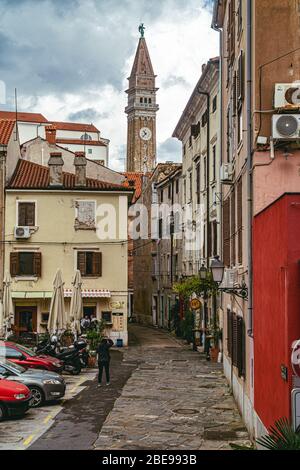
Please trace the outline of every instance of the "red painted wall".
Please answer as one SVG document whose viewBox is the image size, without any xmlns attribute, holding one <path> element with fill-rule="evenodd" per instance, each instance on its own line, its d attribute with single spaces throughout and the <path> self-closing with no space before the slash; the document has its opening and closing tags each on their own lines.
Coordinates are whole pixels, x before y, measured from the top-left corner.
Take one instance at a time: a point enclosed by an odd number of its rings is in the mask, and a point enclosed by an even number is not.
<svg viewBox="0 0 300 470">
<path fill-rule="evenodd" d="M 291 360 L 291 343 L 300 337 L 300 194 L 286 194 L 260 213 L 254 218 L 253 233 L 254 318 L 254 406 L 257 413 L 266 427 L 272 425 L 276 419 L 285 416 L 290 418 L 290 396 L 292 375 Z M 281 364 L 288 367 L 289 381 L 285 382 L 281 376 Z"/>
</svg>

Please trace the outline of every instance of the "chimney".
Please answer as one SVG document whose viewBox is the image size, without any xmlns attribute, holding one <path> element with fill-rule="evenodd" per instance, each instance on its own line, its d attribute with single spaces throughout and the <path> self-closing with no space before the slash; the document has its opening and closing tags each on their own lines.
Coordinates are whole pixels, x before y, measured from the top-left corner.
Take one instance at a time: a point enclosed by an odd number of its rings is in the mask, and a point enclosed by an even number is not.
<svg viewBox="0 0 300 470">
<path fill-rule="evenodd" d="M 75 168 L 75 186 L 78 187 L 86 187 L 86 167 L 87 163 L 84 152 L 75 152 L 74 164 Z"/>
<path fill-rule="evenodd" d="M 50 153 L 50 158 L 48 162 L 48 164 L 50 172 L 50 181 L 49 185 L 53 187 L 62 187 L 63 185 L 63 174 L 62 170 L 64 163 L 63 159 L 62 158 L 62 153 L 54 152 L 56 153 Z"/>
<path fill-rule="evenodd" d="M 51 145 L 55 145 L 56 143 L 56 130 L 55 126 L 51 125 L 45 127 L 46 137 L 46 139 L 50 146 Z"/>
</svg>

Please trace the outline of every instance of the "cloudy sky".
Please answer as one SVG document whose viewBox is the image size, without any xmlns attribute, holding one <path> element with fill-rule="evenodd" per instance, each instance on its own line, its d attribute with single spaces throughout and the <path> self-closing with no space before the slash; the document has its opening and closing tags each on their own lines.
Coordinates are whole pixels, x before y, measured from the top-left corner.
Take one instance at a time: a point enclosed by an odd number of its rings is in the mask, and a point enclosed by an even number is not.
<svg viewBox="0 0 300 470">
<path fill-rule="evenodd" d="M 188 99 L 200 75 L 202 64 L 218 53 L 218 34 L 211 29 L 211 0 L 0 0 L 0 79 L 7 85 L 6 104 L 1 104 L 1 109 L 13 109 L 14 87 L 18 90 L 19 110 L 40 112 L 51 120 L 71 120 L 96 124 L 104 137 L 111 139 L 110 154 L 110 164 L 113 169 L 123 169 L 125 163 L 126 141 L 126 117 L 125 113 L 127 78 L 130 73 L 139 36 L 138 25 L 143 21 L 146 27 L 145 35 L 159 87 L 158 100 L 160 107 L 157 125 L 158 159 L 179 161 L 181 152 L 177 141 L 171 138 L 172 133 Z"/>
</svg>

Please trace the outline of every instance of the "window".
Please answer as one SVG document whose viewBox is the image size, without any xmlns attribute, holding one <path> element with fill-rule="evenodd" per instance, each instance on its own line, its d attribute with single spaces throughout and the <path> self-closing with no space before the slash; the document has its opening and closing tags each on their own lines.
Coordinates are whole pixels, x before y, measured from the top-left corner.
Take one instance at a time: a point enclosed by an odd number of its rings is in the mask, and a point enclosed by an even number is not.
<svg viewBox="0 0 300 470">
<path fill-rule="evenodd" d="M 12 252 L 10 255 L 10 272 L 13 277 L 19 276 L 23 277 L 30 276 L 41 277 L 41 265 L 42 257 L 40 252 Z"/>
<path fill-rule="evenodd" d="M 0 348 L 0 356 L 9 359 L 22 359 L 23 357 L 22 353 L 12 348 L 8 347 L 2 347 L 4 348 Z"/>
<path fill-rule="evenodd" d="M 36 206 L 35 202 L 25 202 L 18 201 L 17 205 L 18 213 L 18 226 L 35 226 L 36 224 L 35 219 L 37 218 L 35 217 L 36 211 Z"/>
<path fill-rule="evenodd" d="M 238 263 L 242 265 L 243 259 L 243 238 L 242 240 L 243 232 L 243 218 L 242 211 L 243 213 L 242 200 L 242 180 L 241 178 L 238 182 L 237 189 L 237 222 L 238 244 Z"/>
<path fill-rule="evenodd" d="M 239 316 L 232 312 L 228 308 L 227 313 L 227 348 L 229 357 L 231 357 L 233 365 L 238 368 L 238 373 L 239 377 L 245 377 L 246 372 L 245 349 L 245 323 L 243 318 Z"/>
<path fill-rule="evenodd" d="M 208 110 L 206 110 L 202 116 L 201 121 L 202 128 L 203 127 L 205 127 L 208 121 Z"/>
<path fill-rule="evenodd" d="M 180 193 L 179 192 L 179 179 L 176 179 L 175 188 L 176 194 Z"/>
<path fill-rule="evenodd" d="M 169 184 L 168 189 L 168 199 L 171 199 L 172 197 L 172 184 L 173 183 Z"/>
<path fill-rule="evenodd" d="M 141 96 L 140 101 L 141 105 L 143 102 L 143 98 Z"/>
<path fill-rule="evenodd" d="M 189 202 L 193 201 L 192 200 L 193 190 L 193 185 L 192 172 L 190 172 L 189 175 L 189 188 L 190 192 L 189 197 Z"/>
<path fill-rule="evenodd" d="M 238 143 L 239 145 L 242 141 L 243 137 L 243 122 L 242 107 L 238 112 L 238 130 L 237 135 Z"/>
<path fill-rule="evenodd" d="M 199 136 L 200 132 L 200 122 L 199 122 L 196 124 L 191 125 L 191 136 L 195 138 L 195 139 Z"/>
<path fill-rule="evenodd" d="M 223 205 L 223 252 L 224 264 L 227 268 L 230 264 L 230 201 L 228 197 L 224 202 Z"/>
<path fill-rule="evenodd" d="M 80 139 L 84 141 L 91 141 L 92 139 L 92 137 L 88 134 L 86 133 L 82 135 Z"/>
<path fill-rule="evenodd" d="M 213 113 L 216 112 L 217 108 L 217 97 L 216 95 L 213 99 L 212 107 L 212 111 Z"/>
<path fill-rule="evenodd" d="M 83 277 L 102 277 L 102 253 L 98 252 L 88 251 L 82 252 L 77 252 L 77 269 L 79 269 Z"/>
<path fill-rule="evenodd" d="M 80 201 L 76 201 L 75 205 L 76 209 L 75 229 L 95 229 L 95 222 L 96 202 L 94 201 L 82 200 Z"/>
<path fill-rule="evenodd" d="M 93 152 L 93 150 L 89 148 L 88 150 L 88 154 L 92 154 Z"/>
<path fill-rule="evenodd" d="M 213 163 L 212 161 L 213 165 L 212 173 L 213 181 L 217 180 L 216 179 L 216 145 L 214 145 L 212 150 L 213 152 L 211 153 L 213 153 L 212 157 Z"/>
<path fill-rule="evenodd" d="M 196 186 L 197 202 L 198 206 L 200 204 L 201 194 L 201 179 L 200 164 L 200 160 L 197 164 L 196 169 Z"/>
<path fill-rule="evenodd" d="M 155 279 L 158 275 L 158 262 L 157 255 L 156 253 L 152 253 L 152 278 Z"/>
<path fill-rule="evenodd" d="M 236 263 L 236 219 L 235 204 L 236 202 L 235 191 L 234 189 L 231 195 L 231 219 L 230 223 L 231 227 L 231 264 L 234 266 Z"/>
<path fill-rule="evenodd" d="M 152 99 L 150 97 L 148 101 L 150 105 L 152 103 Z"/>
<path fill-rule="evenodd" d="M 160 194 L 160 201 L 162 204 L 164 200 L 164 196 L 163 189 L 161 189 Z"/>
<path fill-rule="evenodd" d="M 103 311 L 102 314 L 102 320 L 103 320 L 107 323 L 112 323 L 112 312 L 110 311 Z"/>
</svg>

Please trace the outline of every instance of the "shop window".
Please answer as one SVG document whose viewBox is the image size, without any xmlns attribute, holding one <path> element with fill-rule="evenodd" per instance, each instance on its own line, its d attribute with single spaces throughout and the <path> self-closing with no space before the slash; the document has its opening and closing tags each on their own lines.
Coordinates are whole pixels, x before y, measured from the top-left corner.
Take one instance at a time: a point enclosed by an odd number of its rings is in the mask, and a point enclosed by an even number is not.
<svg viewBox="0 0 300 470">
<path fill-rule="evenodd" d="M 90 251 L 82 251 L 77 253 L 77 269 L 79 269 L 83 277 L 102 277 L 102 253 Z"/>
<path fill-rule="evenodd" d="M 102 314 L 102 320 L 106 322 L 107 323 L 112 323 L 112 312 L 110 311 L 103 311 Z"/>
</svg>

